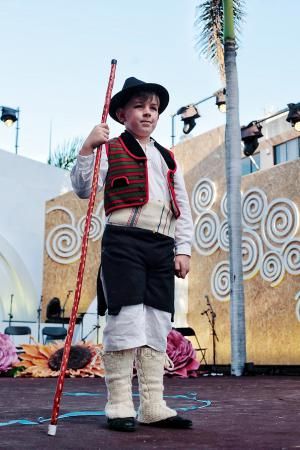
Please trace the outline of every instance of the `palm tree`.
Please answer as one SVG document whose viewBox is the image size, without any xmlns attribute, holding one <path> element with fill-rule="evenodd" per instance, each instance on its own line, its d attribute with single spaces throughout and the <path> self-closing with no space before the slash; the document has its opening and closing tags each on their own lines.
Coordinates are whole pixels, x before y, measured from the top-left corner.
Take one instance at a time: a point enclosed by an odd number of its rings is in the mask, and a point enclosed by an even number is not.
<svg viewBox="0 0 300 450">
<path fill-rule="evenodd" d="M 238 80 L 236 62 L 236 46 L 235 27 L 239 32 L 239 27 L 244 15 L 243 9 L 244 5 L 244 0 L 207 0 L 198 6 L 195 24 L 200 30 L 197 44 L 200 54 L 204 54 L 214 62 L 218 64 L 222 80 L 226 79 L 226 102 L 227 112 L 226 117 L 225 140 L 228 217 L 230 252 L 230 287 L 231 345 L 231 374 L 238 376 L 243 375 L 246 359 L 246 348 L 244 298 L 241 241 L 241 153 L 241 138 L 239 118 Z"/>
<path fill-rule="evenodd" d="M 48 164 L 67 170 L 71 170 L 76 160 L 78 152 L 82 148 L 83 139 L 79 137 L 76 137 L 66 142 L 62 146 L 58 146 L 54 152 L 54 154 L 50 154 L 48 160 Z"/>
</svg>

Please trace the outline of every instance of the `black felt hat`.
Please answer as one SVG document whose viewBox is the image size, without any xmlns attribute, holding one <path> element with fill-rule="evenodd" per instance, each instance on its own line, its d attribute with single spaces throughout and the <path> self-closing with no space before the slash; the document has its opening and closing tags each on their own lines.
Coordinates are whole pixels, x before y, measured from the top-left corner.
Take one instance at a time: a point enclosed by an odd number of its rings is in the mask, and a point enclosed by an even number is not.
<svg viewBox="0 0 300 450">
<path fill-rule="evenodd" d="M 117 109 L 124 106 L 136 92 L 141 91 L 146 91 L 153 92 L 159 97 L 160 103 L 158 111 L 160 115 L 166 108 L 169 102 L 169 95 L 167 90 L 162 86 L 158 84 L 152 83 L 147 83 L 137 79 L 135 77 L 131 77 L 126 79 L 121 91 L 114 95 L 111 99 L 109 111 L 110 116 L 115 120 L 120 123 L 116 115 Z"/>
</svg>

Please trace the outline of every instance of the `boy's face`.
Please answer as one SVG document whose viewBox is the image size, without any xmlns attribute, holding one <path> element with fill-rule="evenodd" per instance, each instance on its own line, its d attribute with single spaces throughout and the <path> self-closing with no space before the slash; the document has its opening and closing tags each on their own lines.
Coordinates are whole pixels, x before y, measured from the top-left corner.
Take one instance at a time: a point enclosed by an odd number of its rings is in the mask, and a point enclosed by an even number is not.
<svg viewBox="0 0 300 450">
<path fill-rule="evenodd" d="M 132 97 L 124 107 L 119 109 L 117 113 L 119 120 L 124 124 L 125 128 L 137 138 L 149 138 L 156 126 L 159 116 L 158 110 L 159 106 L 159 98 L 155 95 L 137 95 Z"/>
</svg>

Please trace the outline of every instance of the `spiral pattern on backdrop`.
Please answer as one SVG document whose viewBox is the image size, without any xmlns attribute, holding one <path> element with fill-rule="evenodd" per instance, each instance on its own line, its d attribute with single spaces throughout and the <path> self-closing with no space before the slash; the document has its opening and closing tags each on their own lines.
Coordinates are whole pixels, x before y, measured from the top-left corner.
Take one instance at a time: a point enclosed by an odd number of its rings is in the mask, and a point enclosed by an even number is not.
<svg viewBox="0 0 300 450">
<path fill-rule="evenodd" d="M 218 241 L 220 248 L 224 251 L 228 252 L 229 250 L 229 237 L 228 226 L 228 222 L 229 221 L 225 220 L 223 221 L 222 221 L 219 227 L 218 237 Z"/>
<path fill-rule="evenodd" d="M 269 251 L 264 254 L 261 265 L 260 272 L 262 278 L 266 281 L 271 283 L 272 288 L 279 284 L 282 280 L 284 276 L 285 272 L 283 260 L 282 256 L 278 252 L 274 251 Z"/>
<path fill-rule="evenodd" d="M 68 264 L 74 262 L 79 258 L 80 254 L 81 243 L 81 239 L 77 230 L 73 225 L 63 224 L 64 225 L 59 225 L 53 228 L 49 233 L 46 240 L 46 249 L 49 256 L 56 262 L 62 264 Z"/>
<path fill-rule="evenodd" d="M 258 272 L 260 268 L 261 260 L 263 253 L 263 245 L 260 236 L 253 230 L 249 228 L 244 228 L 242 238 L 242 253 L 243 275 L 243 279 L 247 280 L 255 276 Z"/>
<path fill-rule="evenodd" d="M 246 192 L 243 196 L 242 203 L 242 219 L 244 226 L 252 228 L 257 230 L 260 226 L 261 220 L 264 215 L 266 211 L 267 205 L 267 197 L 265 193 L 261 189 L 255 188 L 256 189 L 251 189 Z"/>
<path fill-rule="evenodd" d="M 284 198 L 279 198 L 272 201 L 269 205 L 262 221 L 261 228 L 262 237 L 266 245 L 272 250 L 278 250 L 287 240 L 293 238 L 299 227 L 299 213 L 297 207 L 291 200 Z"/>
<path fill-rule="evenodd" d="M 210 209 L 213 204 L 215 200 L 216 193 L 214 184 L 211 180 L 206 178 L 201 178 L 195 186 L 192 193 L 192 205 L 193 209 L 196 214 L 201 214 L 205 210 Z"/>
<path fill-rule="evenodd" d="M 299 275 L 300 273 L 300 238 L 294 238 L 287 242 L 283 248 L 282 252 L 284 264 L 285 268 L 287 272 L 293 275 Z"/>
<path fill-rule="evenodd" d="M 197 220 L 195 224 L 194 233 L 194 245 L 196 249 L 200 255 L 209 255 L 215 252 L 219 246 L 218 239 L 218 232 L 220 224 L 218 216 L 214 211 L 209 211 L 201 213 Z"/>
<path fill-rule="evenodd" d="M 273 287 L 279 284 L 287 273 L 294 275 L 300 275 L 300 238 L 296 236 L 300 228 L 300 214 L 298 206 L 291 200 L 287 198 L 276 198 L 269 202 L 266 193 L 262 189 L 255 187 L 246 191 L 242 196 L 241 210 L 242 216 L 242 253 L 243 275 L 244 280 L 250 279 L 260 272 L 261 277 Z M 213 206 L 217 196 L 217 187 L 209 178 L 201 178 L 195 185 L 192 195 L 192 205 L 197 217 L 195 221 L 193 246 L 200 255 L 208 256 L 219 250 L 229 252 L 228 196 L 226 191 L 222 197 L 220 203 L 220 217 L 214 210 Z M 223 261 L 214 267 L 211 277 L 212 292 L 217 300 L 229 299 L 229 265 L 228 267 L 228 284 Z M 299 300 L 299 318 L 300 316 L 300 298 Z"/>
<path fill-rule="evenodd" d="M 211 289 L 214 296 L 217 300 L 222 301 L 226 301 L 230 299 L 230 284 L 229 261 L 220 261 L 214 268 L 211 277 Z"/>
<path fill-rule="evenodd" d="M 222 198 L 220 206 L 221 211 L 222 215 L 226 218 L 228 217 L 228 213 L 227 200 L 227 192 L 225 192 Z"/>
<path fill-rule="evenodd" d="M 91 220 L 91 224 L 89 232 L 88 238 L 94 241 L 98 240 L 100 239 L 102 235 L 104 230 L 104 226 L 102 221 L 100 217 L 94 214 L 92 214 Z M 86 216 L 82 216 L 79 220 L 77 226 L 78 231 L 81 237 L 83 236 L 84 232 L 84 228 L 85 224 Z"/>
<path fill-rule="evenodd" d="M 103 225 L 105 222 L 105 217 L 104 202 L 105 201 L 101 200 L 98 205 L 96 209 L 95 210 L 95 215 L 98 216 L 101 220 Z"/>
<path fill-rule="evenodd" d="M 67 220 L 71 223 L 64 223 L 56 226 L 49 231 L 46 240 L 46 250 L 50 258 L 54 261 L 61 264 L 69 264 L 74 262 L 80 258 L 82 237 L 83 235 L 86 217 L 84 216 L 80 218 L 76 224 L 75 216 L 69 209 L 63 206 L 55 206 L 47 209 L 47 214 L 51 213 L 55 211 L 62 212 L 67 216 Z M 89 234 L 89 239 L 95 241 L 101 238 L 104 228 L 104 220 L 103 199 L 98 205 L 96 210 L 91 219 L 91 224 Z"/>
</svg>

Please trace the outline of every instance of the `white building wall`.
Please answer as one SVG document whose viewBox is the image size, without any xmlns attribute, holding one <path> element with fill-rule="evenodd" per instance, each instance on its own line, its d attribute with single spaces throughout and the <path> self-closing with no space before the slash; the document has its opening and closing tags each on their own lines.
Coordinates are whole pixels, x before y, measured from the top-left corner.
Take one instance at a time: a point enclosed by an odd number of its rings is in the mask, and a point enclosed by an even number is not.
<svg viewBox="0 0 300 450">
<path fill-rule="evenodd" d="M 69 172 L 64 170 L 4 151 L 0 149 L 0 203 L 1 207 L 0 218 L 0 321 L 8 318 L 11 294 L 13 294 L 13 312 L 14 320 L 35 320 L 37 308 L 42 290 L 43 255 L 44 237 L 45 201 L 71 190 Z"/>
</svg>

